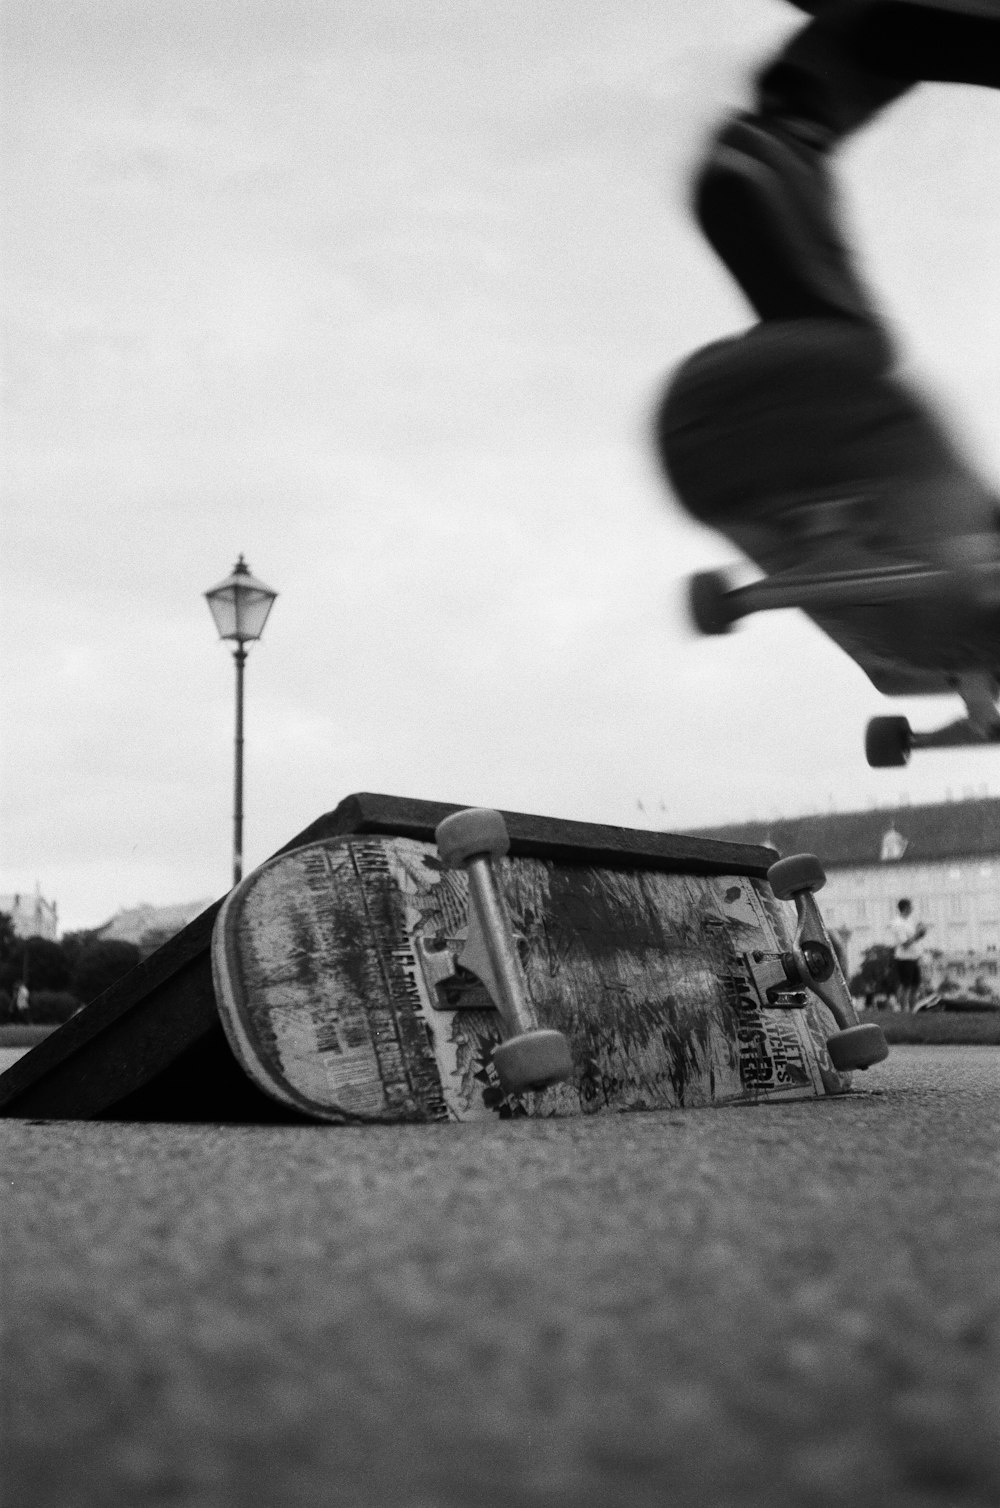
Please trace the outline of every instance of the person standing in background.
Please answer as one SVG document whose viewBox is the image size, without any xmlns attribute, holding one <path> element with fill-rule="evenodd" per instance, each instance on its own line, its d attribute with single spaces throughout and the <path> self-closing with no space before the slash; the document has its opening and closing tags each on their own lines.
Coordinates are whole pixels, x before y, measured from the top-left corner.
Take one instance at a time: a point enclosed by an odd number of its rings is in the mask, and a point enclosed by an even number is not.
<svg viewBox="0 0 1000 1508">
<path fill-rule="evenodd" d="M 897 915 L 891 925 L 895 965 L 899 985 L 898 998 L 902 1010 L 912 1010 L 920 990 L 921 980 L 920 950 L 919 943 L 927 933 L 927 926 L 916 917 L 910 900 L 902 897 L 897 904 Z"/>
</svg>

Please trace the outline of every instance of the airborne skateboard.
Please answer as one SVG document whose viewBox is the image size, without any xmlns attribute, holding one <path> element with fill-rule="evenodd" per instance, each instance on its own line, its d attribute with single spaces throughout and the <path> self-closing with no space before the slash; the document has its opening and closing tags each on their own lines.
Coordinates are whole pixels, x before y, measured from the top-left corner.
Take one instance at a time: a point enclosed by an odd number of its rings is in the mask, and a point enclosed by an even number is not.
<svg viewBox="0 0 1000 1508">
<path fill-rule="evenodd" d="M 824 880 L 817 861 L 806 855 L 772 865 L 771 883 L 748 875 L 716 876 L 509 855 L 501 814 L 472 809 L 449 816 L 438 828 L 437 844 L 396 836 L 357 835 L 325 840 L 275 857 L 231 892 L 216 922 L 212 951 L 216 1001 L 230 1045 L 246 1072 L 268 1094 L 308 1116 L 332 1122 L 465 1120 L 793 1100 L 848 1092 L 852 1070 L 879 1062 L 888 1052 L 878 1027 L 860 1026 L 812 894 Z"/>
<path fill-rule="evenodd" d="M 728 573 L 701 573 L 690 582 L 689 606 L 696 627 L 705 634 L 726 633 L 741 616 L 779 608 L 800 607 L 859 665 L 880 692 L 892 696 L 957 693 L 965 702 L 967 717 L 931 733 L 916 733 L 902 717 L 877 717 L 869 724 L 865 749 L 872 765 L 905 764 L 912 749 L 1000 740 L 1000 497 L 967 466 L 923 399 L 887 370 L 887 347 L 881 335 L 845 321 L 802 320 L 763 325 L 694 353 L 673 376 L 657 413 L 656 442 L 666 474 L 683 506 L 698 520 L 720 531 L 765 573 L 764 579 L 740 586 Z"/>
</svg>

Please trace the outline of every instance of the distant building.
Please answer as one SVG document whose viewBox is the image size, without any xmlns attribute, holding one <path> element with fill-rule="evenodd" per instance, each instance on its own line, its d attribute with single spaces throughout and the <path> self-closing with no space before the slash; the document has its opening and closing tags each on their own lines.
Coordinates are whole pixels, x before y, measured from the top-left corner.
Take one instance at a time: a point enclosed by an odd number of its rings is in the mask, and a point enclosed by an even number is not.
<svg viewBox="0 0 1000 1508">
<path fill-rule="evenodd" d="M 908 897 L 929 929 L 925 948 L 949 954 L 1000 950 L 1000 798 L 983 798 L 933 804 L 727 825 L 695 832 L 700 837 L 770 846 L 783 856 L 798 852 L 814 852 L 823 863 L 829 879 L 819 898 L 826 925 L 845 931 L 852 970 L 870 945 L 887 942 L 899 898 Z"/>
<path fill-rule="evenodd" d="M 35 893 L 25 892 L 0 895 L 0 911 L 11 917 L 15 934 L 24 938 L 37 936 L 52 941 L 57 940 L 58 928 L 57 903 L 44 900 L 37 887 Z"/>
<path fill-rule="evenodd" d="M 119 911 L 110 920 L 93 931 L 103 940 L 128 942 L 138 946 L 146 957 L 212 904 L 211 898 L 197 901 L 165 906 L 155 906 L 144 903 Z"/>
</svg>

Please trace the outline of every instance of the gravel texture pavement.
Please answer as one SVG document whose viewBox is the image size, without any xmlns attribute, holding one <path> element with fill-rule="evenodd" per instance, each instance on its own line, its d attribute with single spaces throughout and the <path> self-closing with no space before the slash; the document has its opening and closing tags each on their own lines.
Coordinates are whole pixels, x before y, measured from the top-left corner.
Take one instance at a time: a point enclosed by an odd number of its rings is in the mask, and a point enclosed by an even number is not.
<svg viewBox="0 0 1000 1508">
<path fill-rule="evenodd" d="M 1000 1501 L 1000 1047 L 908 1048 L 865 1077 L 850 1100 L 537 1123 L 363 1129 L 3 1121 L 0 1131 L 4 1172 L 5 1504 L 12 1508 L 163 1508 L 178 1504 L 230 1508 L 478 1508 L 489 1503 L 549 1508 L 829 1505 L 992 1505 Z"/>
</svg>

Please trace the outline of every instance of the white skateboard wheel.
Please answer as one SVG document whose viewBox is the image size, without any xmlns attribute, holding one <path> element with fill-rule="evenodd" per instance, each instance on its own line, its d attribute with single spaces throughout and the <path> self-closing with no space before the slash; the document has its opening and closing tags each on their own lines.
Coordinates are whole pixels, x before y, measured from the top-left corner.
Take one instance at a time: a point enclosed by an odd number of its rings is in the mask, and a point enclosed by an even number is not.
<svg viewBox="0 0 1000 1508">
<path fill-rule="evenodd" d="M 504 819 L 500 812 L 490 809 L 470 808 L 453 813 L 438 824 L 435 833 L 440 859 L 449 867 L 458 867 L 470 858 L 485 855 L 499 857 L 509 852 L 510 842 Z"/>
<path fill-rule="evenodd" d="M 817 857 L 811 854 L 797 854 L 778 860 L 768 870 L 767 879 L 776 898 L 786 900 L 803 891 L 812 893 L 822 888 L 826 882 L 825 870 Z"/>
<path fill-rule="evenodd" d="M 573 1065 L 569 1045 L 562 1033 L 551 1029 L 540 1029 L 510 1038 L 501 1044 L 493 1053 L 493 1061 L 504 1093 L 511 1094 L 532 1090 L 539 1090 L 572 1077 Z"/>
<path fill-rule="evenodd" d="M 875 1024 L 869 1023 L 851 1027 L 836 1033 L 827 1040 L 827 1047 L 833 1067 L 839 1071 L 863 1070 L 889 1057 L 889 1048 L 881 1028 Z"/>
</svg>

